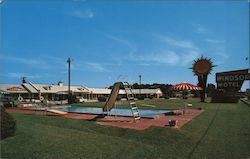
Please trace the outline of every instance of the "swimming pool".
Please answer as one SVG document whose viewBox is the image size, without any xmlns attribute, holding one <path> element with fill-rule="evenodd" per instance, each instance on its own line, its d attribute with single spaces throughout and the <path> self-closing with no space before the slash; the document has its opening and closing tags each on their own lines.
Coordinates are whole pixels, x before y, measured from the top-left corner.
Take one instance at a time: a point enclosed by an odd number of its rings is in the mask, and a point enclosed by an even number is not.
<svg viewBox="0 0 250 159">
<path fill-rule="evenodd" d="M 84 107 L 72 105 L 71 106 L 67 106 L 57 107 L 49 108 L 55 110 L 59 110 L 67 112 L 83 113 L 94 114 L 107 114 L 107 112 L 103 112 L 102 108 L 92 107 Z M 171 110 L 157 110 L 143 109 L 139 109 L 139 111 L 142 117 L 152 117 L 161 114 L 163 114 L 168 113 L 173 111 Z M 119 109 L 120 108 L 114 108 L 108 113 L 111 115 L 128 116 L 132 116 L 131 109 L 127 109 L 123 108 Z"/>
</svg>

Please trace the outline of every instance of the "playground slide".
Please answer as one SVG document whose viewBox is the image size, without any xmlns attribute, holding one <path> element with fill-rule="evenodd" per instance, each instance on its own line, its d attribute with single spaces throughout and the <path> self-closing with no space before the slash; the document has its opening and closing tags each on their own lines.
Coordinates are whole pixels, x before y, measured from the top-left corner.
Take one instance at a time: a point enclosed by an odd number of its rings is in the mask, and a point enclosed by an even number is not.
<svg viewBox="0 0 250 159">
<path fill-rule="evenodd" d="M 108 100 L 104 106 L 103 109 L 104 112 L 110 111 L 114 106 L 115 104 L 115 102 L 119 93 L 120 86 L 122 86 L 122 82 L 118 82 L 114 84 L 113 87 L 113 88 L 110 95 L 109 96 Z"/>
</svg>

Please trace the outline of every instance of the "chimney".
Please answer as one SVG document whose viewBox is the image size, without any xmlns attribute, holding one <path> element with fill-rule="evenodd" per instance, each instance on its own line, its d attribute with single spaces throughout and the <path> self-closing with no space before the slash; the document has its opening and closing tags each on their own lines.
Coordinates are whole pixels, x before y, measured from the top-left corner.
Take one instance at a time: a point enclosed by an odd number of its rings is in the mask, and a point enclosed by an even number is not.
<svg viewBox="0 0 250 159">
<path fill-rule="evenodd" d="M 61 86 L 59 87 L 63 86 L 63 82 L 59 81 L 58 84 L 58 86 Z"/>
</svg>

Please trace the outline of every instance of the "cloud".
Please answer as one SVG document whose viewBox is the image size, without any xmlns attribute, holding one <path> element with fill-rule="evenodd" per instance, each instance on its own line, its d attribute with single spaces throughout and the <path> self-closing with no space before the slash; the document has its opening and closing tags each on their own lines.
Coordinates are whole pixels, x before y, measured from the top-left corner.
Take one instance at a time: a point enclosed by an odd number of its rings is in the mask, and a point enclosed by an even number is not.
<svg viewBox="0 0 250 159">
<path fill-rule="evenodd" d="M 26 56 L 20 57 L 9 56 L 3 55 L 5 56 L 1 56 L 0 59 L 6 62 L 11 64 L 12 63 L 20 64 L 23 65 L 34 68 L 45 69 L 45 70 L 50 69 L 49 64 L 47 61 L 38 57 L 36 58 L 27 56 L 25 57 Z"/>
<path fill-rule="evenodd" d="M 76 60 L 77 61 L 73 61 L 75 62 L 71 64 L 71 70 L 78 71 L 83 71 L 92 72 L 90 71 L 97 72 L 109 72 L 109 70 L 107 70 L 104 66 L 104 64 L 97 62 L 80 62 Z M 65 67 L 68 67 L 66 64 Z"/>
<path fill-rule="evenodd" d="M 142 56 L 134 56 L 133 60 L 142 62 L 142 64 L 138 64 L 144 66 L 160 65 L 164 64 L 162 65 L 180 66 L 184 66 L 188 64 L 193 61 L 193 60 L 199 56 L 199 53 L 195 51 L 189 51 L 181 53 L 178 53 L 174 51 L 168 50 L 162 50 L 161 52 L 155 53 L 150 54 Z"/>
<path fill-rule="evenodd" d="M 217 44 L 224 44 L 225 42 L 225 40 L 209 39 L 205 39 L 205 41 L 210 43 Z"/>
<path fill-rule="evenodd" d="M 195 29 L 195 33 L 196 32 L 200 34 L 206 34 L 210 33 L 209 29 L 204 26 L 200 24 L 194 24 Z"/>
<path fill-rule="evenodd" d="M 219 55 L 220 56 L 225 59 L 228 59 L 230 56 L 227 54 L 223 52 L 216 52 L 215 54 Z"/>
<path fill-rule="evenodd" d="M 87 0 L 73 0 L 73 2 L 85 2 Z"/>
<path fill-rule="evenodd" d="M 89 68 L 91 70 L 101 72 L 105 71 L 104 67 L 99 63 L 88 62 L 87 64 L 86 62 L 87 68 Z"/>
<path fill-rule="evenodd" d="M 135 53 L 137 52 L 137 48 L 135 44 L 128 40 L 124 38 L 118 36 L 114 36 L 114 35 L 101 32 L 100 33 L 102 34 L 107 38 L 115 42 L 119 45 L 125 48 L 120 49 L 119 47 L 119 51 L 114 54 L 119 55 L 117 56 L 112 56 L 112 60 L 114 60 L 113 63 L 114 64 L 118 66 L 120 66 L 123 62 L 124 61 L 128 61 L 126 60 L 131 59 L 133 58 Z M 123 55 L 126 54 L 126 56 Z"/>
<path fill-rule="evenodd" d="M 57 57 L 53 56 L 44 56 L 43 58 L 54 63 L 57 63 L 62 64 L 66 63 L 68 59 L 66 58 Z"/>
<path fill-rule="evenodd" d="M 193 42 L 185 40 L 177 40 L 170 37 L 158 35 L 159 36 L 157 36 L 160 41 L 168 44 L 169 45 L 176 47 L 184 48 L 189 49 L 198 49 L 198 47 L 196 47 L 193 43 Z"/>
<path fill-rule="evenodd" d="M 152 62 L 158 64 L 156 63 L 165 64 L 174 65 L 178 62 L 180 58 L 178 54 L 172 51 L 166 50 L 167 51 L 157 52 L 159 53 L 154 53 L 147 55 L 137 57 L 133 58 L 141 61 Z"/>
<path fill-rule="evenodd" d="M 66 63 L 67 65 L 66 60 L 68 59 L 64 58 L 66 59 L 50 56 L 46 56 L 28 57 L 21 57 L 15 56 L 17 57 L 11 56 L 2 56 L 4 55 L 0 56 L 0 60 L 2 60 L 6 62 L 11 64 L 16 63 L 25 65 L 29 67 L 41 69 L 45 70 L 58 69 L 65 69 L 64 66 Z"/>
<path fill-rule="evenodd" d="M 83 19 L 89 19 L 94 18 L 95 15 L 93 11 L 89 9 L 88 9 L 84 11 L 78 10 L 74 10 L 72 13 L 73 16 Z"/>
<path fill-rule="evenodd" d="M 15 78 L 27 77 L 29 79 L 37 79 L 42 77 L 39 75 L 30 75 L 23 73 L 15 72 L 11 72 L 13 73 L 1 74 L 0 75 L 0 76 L 4 77 Z"/>
<path fill-rule="evenodd" d="M 160 35 L 156 34 L 153 34 L 153 38 L 151 38 L 154 44 L 152 45 L 150 49 L 145 52 L 146 51 L 141 52 L 137 50 L 136 44 L 126 39 L 116 36 L 108 34 L 104 34 L 106 37 L 123 45 L 127 47 L 129 51 L 125 51 L 126 56 L 121 56 L 113 58 L 114 59 L 118 59 L 121 61 L 128 61 L 126 62 L 136 61 L 135 65 L 146 66 L 161 65 L 182 66 L 186 65 L 193 61 L 196 58 L 200 56 L 200 50 L 192 41 L 188 40 L 181 40 L 167 36 Z"/>
<path fill-rule="evenodd" d="M 130 41 L 120 37 L 109 34 L 103 33 L 107 38 L 117 42 L 128 47 L 130 49 L 129 53 L 130 51 L 130 54 L 134 54 L 132 53 L 136 52 L 137 49 L 135 45 L 133 45 Z"/>
<path fill-rule="evenodd" d="M 45 64 L 45 62 L 43 60 L 39 59 L 28 58 L 18 57 L 5 56 L 1 58 L 4 60 L 7 60 L 16 62 L 21 63 L 27 65 L 38 65 Z"/>
<path fill-rule="evenodd" d="M 148 55 L 137 58 L 143 61 L 147 61 L 156 62 L 154 63 L 176 66 L 183 66 L 187 65 L 191 62 L 196 58 L 200 56 L 200 51 L 199 47 L 195 45 L 192 41 L 188 40 L 181 40 L 174 38 L 166 36 L 159 35 L 155 35 L 157 41 L 158 41 L 164 44 L 163 46 L 159 44 L 158 43 L 158 48 L 147 56 Z"/>
<path fill-rule="evenodd" d="M 200 53 L 196 51 L 190 50 L 192 51 L 188 51 L 187 53 L 182 54 L 182 60 L 181 58 L 182 64 L 182 65 L 186 65 L 193 61 L 195 59 L 200 56 Z"/>
<path fill-rule="evenodd" d="M 122 38 L 109 34 L 105 34 L 106 37 L 117 42 L 124 44 L 124 45 L 131 46 L 131 43 L 128 41 Z"/>
<path fill-rule="evenodd" d="M 226 42 L 225 40 L 211 39 L 205 39 L 205 41 L 211 44 L 211 48 L 215 51 L 213 51 L 215 55 L 216 55 L 222 58 L 221 60 L 225 60 L 229 58 L 230 56 L 230 55 L 226 53 L 225 54 L 226 50 L 225 46 Z"/>
</svg>

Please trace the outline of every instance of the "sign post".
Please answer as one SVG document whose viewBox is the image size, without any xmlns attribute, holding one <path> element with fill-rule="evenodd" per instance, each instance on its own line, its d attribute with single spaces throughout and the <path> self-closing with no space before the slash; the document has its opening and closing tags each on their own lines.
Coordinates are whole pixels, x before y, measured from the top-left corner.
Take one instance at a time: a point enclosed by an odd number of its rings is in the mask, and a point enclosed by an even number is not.
<svg viewBox="0 0 250 159">
<path fill-rule="evenodd" d="M 215 65 L 213 65 L 213 63 L 211 59 L 204 58 L 203 55 L 200 59 L 199 57 L 198 59 L 194 61 L 193 66 L 191 69 L 193 69 L 194 74 L 197 75 L 198 79 L 198 85 L 203 88 L 202 89 L 200 92 L 200 96 L 201 102 L 205 102 L 206 92 L 206 87 L 208 74 L 210 74 L 212 70 L 213 67 L 215 67 Z"/>
</svg>

